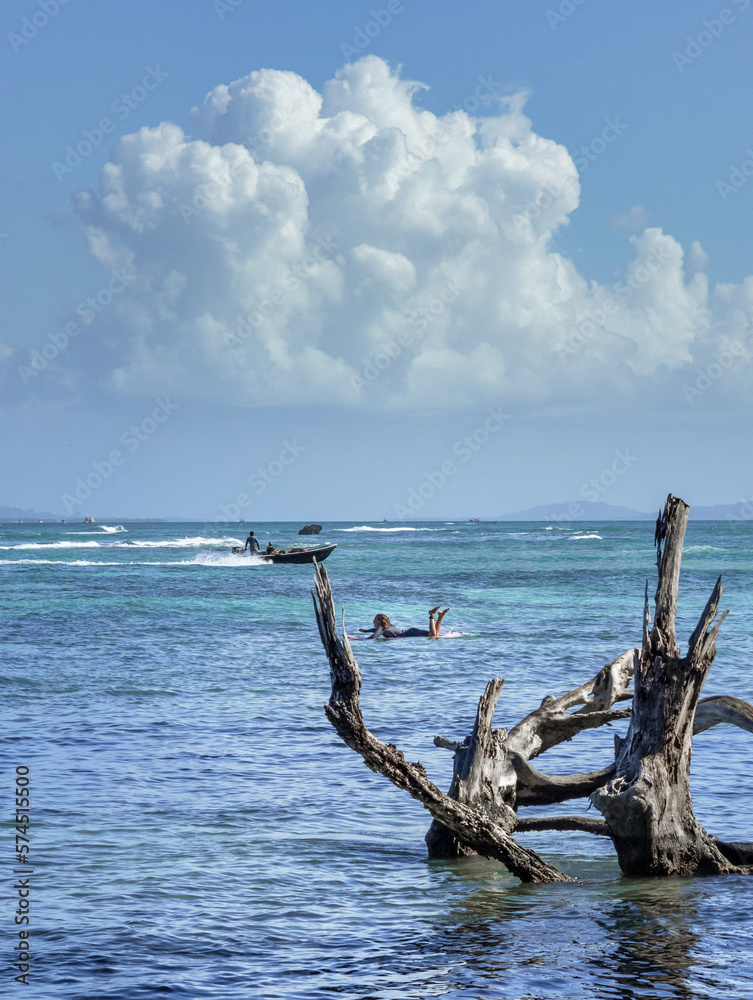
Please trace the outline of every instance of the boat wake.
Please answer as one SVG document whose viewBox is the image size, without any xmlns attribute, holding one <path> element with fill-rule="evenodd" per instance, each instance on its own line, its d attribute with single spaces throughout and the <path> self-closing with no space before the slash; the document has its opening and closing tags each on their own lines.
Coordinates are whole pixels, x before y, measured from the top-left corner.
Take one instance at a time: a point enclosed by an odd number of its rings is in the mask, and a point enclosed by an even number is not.
<svg viewBox="0 0 753 1000">
<path fill-rule="evenodd" d="M 149 549 L 170 548 L 225 548 L 235 545 L 243 545 L 239 539 L 227 537 L 219 538 L 208 538 L 199 536 L 176 539 L 150 540 L 100 541 L 90 539 L 86 541 L 31 542 L 0 546 L 0 549 L 9 550 L 41 549 L 54 550 L 80 548 L 98 548 L 106 550 L 116 548 L 132 549 L 141 548 Z M 74 534 L 91 534 L 79 532 Z"/>
<path fill-rule="evenodd" d="M 0 565 L 9 566 L 36 565 L 54 567 L 106 567 L 114 566 L 131 567 L 135 566 L 154 567 L 193 567 L 197 566 L 239 568 L 256 568 L 274 565 L 268 561 L 251 558 L 240 559 L 235 556 L 216 553 L 199 553 L 193 559 L 175 560 L 120 560 L 116 561 L 105 559 L 54 559 L 34 558 L 0 559 Z"/>
<path fill-rule="evenodd" d="M 184 561 L 174 565 L 199 565 L 213 567 L 246 568 L 254 568 L 272 566 L 270 561 L 251 556 L 241 557 L 231 553 L 199 553 L 191 560 Z"/>
</svg>

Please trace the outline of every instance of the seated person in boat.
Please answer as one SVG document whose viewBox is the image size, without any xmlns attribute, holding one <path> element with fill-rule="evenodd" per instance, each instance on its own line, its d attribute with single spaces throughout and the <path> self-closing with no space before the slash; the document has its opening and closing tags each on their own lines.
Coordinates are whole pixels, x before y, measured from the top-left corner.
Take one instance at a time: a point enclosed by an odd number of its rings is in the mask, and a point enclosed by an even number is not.
<svg viewBox="0 0 753 1000">
<path fill-rule="evenodd" d="M 264 551 L 264 556 L 285 556 L 285 549 L 276 549 L 271 541 Z M 290 551 L 293 552 L 292 548 Z"/>
<path fill-rule="evenodd" d="M 423 637 L 431 639 L 439 638 L 442 621 L 449 608 L 445 608 L 434 618 L 439 609 L 439 605 L 428 612 L 429 616 L 429 630 L 412 627 L 408 628 L 400 628 L 393 625 L 387 615 L 381 613 L 376 615 L 373 621 L 374 628 L 370 629 L 359 628 L 359 632 L 371 633 L 371 639 L 387 639 L 403 637 Z"/>
<path fill-rule="evenodd" d="M 250 531 L 245 543 L 243 551 L 249 548 L 250 554 L 260 551 L 260 546 L 258 540 L 255 536 L 253 531 Z"/>
</svg>

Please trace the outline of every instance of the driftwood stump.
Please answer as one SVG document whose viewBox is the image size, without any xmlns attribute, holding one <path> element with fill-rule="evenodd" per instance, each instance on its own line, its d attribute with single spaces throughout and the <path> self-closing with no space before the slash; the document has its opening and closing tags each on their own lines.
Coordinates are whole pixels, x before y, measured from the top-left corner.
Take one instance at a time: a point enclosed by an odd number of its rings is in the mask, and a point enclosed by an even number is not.
<svg viewBox="0 0 753 1000">
<path fill-rule="evenodd" d="M 727 695 L 698 700 L 714 658 L 718 631 L 726 612 L 716 619 L 722 588 L 719 579 L 682 658 L 674 637 L 680 562 L 688 512 L 686 503 L 670 495 L 656 528 L 658 578 L 653 626 L 649 632 L 648 596 L 646 592 L 642 649 L 630 649 L 599 670 L 591 680 L 559 697 L 547 695 L 540 706 L 510 730 L 492 728 L 493 716 L 505 681 L 493 678 L 480 699 L 472 732 L 462 742 L 435 736 L 434 745 L 454 751 L 454 775 L 447 795 L 430 782 L 421 763 L 410 764 L 396 747 L 382 742 L 367 729 L 360 710 L 361 673 L 344 630 L 338 638 L 332 594 L 326 570 L 316 565 L 314 606 L 321 639 L 330 663 L 332 690 L 325 714 L 345 743 L 361 755 L 368 766 L 408 792 L 426 807 L 434 819 L 426 837 L 430 856 L 447 858 L 476 853 L 497 859 L 522 881 L 570 881 L 569 877 L 517 842 L 511 833 L 529 830 L 576 830 L 612 838 L 622 871 L 630 875 L 686 875 L 742 872 L 740 865 L 753 865 L 753 844 L 727 844 L 707 834 L 694 817 L 688 781 L 693 735 L 725 721 L 753 733 L 753 706 Z M 579 774 L 551 777 L 534 767 L 530 760 L 583 731 L 629 717 L 628 736 L 615 739 L 615 762 L 605 769 Z M 552 804 L 588 795 L 605 819 L 571 816 L 523 818 L 517 814 L 520 807 Z"/>
<path fill-rule="evenodd" d="M 726 611 L 715 621 L 723 589 L 720 576 L 691 637 L 686 655 L 682 657 L 674 635 L 681 556 L 689 509 L 683 501 L 671 495 L 657 523 L 656 535 L 658 576 L 653 627 L 649 633 L 648 595 L 645 599 L 643 644 L 634 680 L 633 710 L 627 736 L 616 746 L 616 774 L 604 787 L 591 794 L 591 801 L 605 818 L 623 873 L 630 875 L 705 875 L 737 871 L 694 817 L 689 784 L 694 719 L 700 694 L 716 653 L 716 639 Z"/>
</svg>

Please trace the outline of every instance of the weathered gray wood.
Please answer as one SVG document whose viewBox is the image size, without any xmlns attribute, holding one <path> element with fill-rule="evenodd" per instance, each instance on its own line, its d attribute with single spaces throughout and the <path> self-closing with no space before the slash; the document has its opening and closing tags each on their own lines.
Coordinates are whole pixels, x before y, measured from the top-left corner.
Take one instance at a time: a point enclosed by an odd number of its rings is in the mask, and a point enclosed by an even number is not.
<svg viewBox="0 0 753 1000">
<path fill-rule="evenodd" d="M 326 570 L 318 564 L 315 568 L 316 591 L 312 593 L 320 636 L 329 660 L 332 689 L 329 703 L 324 707 L 327 717 L 344 742 L 361 755 L 369 768 L 387 778 L 422 803 L 436 819 L 473 851 L 501 862 L 523 882 L 573 881 L 534 853 L 522 847 L 496 822 L 485 813 L 449 797 L 428 780 L 422 764 L 410 764 L 396 747 L 382 742 L 367 729 L 361 713 L 359 698 L 361 674 L 344 630 L 341 639 L 337 634 L 333 599 Z M 491 718 L 501 684 L 494 682 L 487 688 L 487 701 L 480 706 L 477 718 L 477 742 L 483 746 L 489 737 L 484 731 Z"/>
<path fill-rule="evenodd" d="M 655 610 L 652 643 L 655 654 L 662 653 L 671 657 L 680 656 L 675 639 L 675 622 L 682 551 L 689 513 L 689 507 L 684 501 L 669 494 L 663 511 L 657 520 L 655 536 L 657 555 L 658 583 L 655 598 Z"/>
<path fill-rule="evenodd" d="M 546 775 L 537 769 L 517 753 L 511 753 L 510 757 L 518 780 L 515 799 L 517 806 L 540 806 L 554 804 L 574 798 L 585 797 L 606 783 L 615 773 L 615 764 L 593 772 L 558 776 Z"/>
<path fill-rule="evenodd" d="M 557 698 L 550 695 L 544 698 L 539 707 L 510 730 L 507 749 L 528 760 L 563 742 L 571 739 L 581 731 L 626 718 L 630 715 L 631 708 L 613 709 L 614 703 L 631 698 L 627 691 L 639 658 L 639 651 L 632 648 L 604 667 L 589 681 Z M 567 711 L 577 705 L 584 706 L 576 712 Z"/>
<path fill-rule="evenodd" d="M 549 830 L 585 832 L 610 838 L 609 830 L 605 821 L 600 819 L 578 816 L 559 816 L 555 817 L 519 818 L 513 832 L 542 831 Z"/>
<path fill-rule="evenodd" d="M 715 696 L 699 700 L 695 713 L 693 731 L 694 735 L 707 730 L 714 726 L 724 723 L 733 725 L 753 733 L 753 706 L 742 700 L 729 696 Z"/>
<path fill-rule="evenodd" d="M 715 655 L 715 641 L 719 623 L 712 627 L 722 590 L 719 580 L 692 636 L 687 656 L 680 658 L 674 634 L 680 561 L 689 508 L 684 502 L 670 495 L 656 529 L 659 575 L 653 628 L 645 639 L 634 681 L 633 710 L 627 735 L 617 746 L 616 777 L 591 795 L 591 801 L 603 815 L 613 839 L 622 871 L 630 875 L 681 875 L 718 874 L 737 871 L 694 817 L 689 786 L 689 774 L 694 716 L 700 693 Z"/>
<path fill-rule="evenodd" d="M 562 742 L 569 740 L 582 731 L 628 717 L 631 708 L 612 709 L 613 703 L 632 697 L 626 692 L 640 651 L 630 650 L 602 668 L 589 682 L 558 697 L 549 696 L 510 732 L 491 729 L 492 718 L 503 683 L 499 678 L 489 684 L 480 702 L 473 733 L 462 742 L 435 736 L 434 745 L 455 751 L 453 779 L 448 793 L 450 797 L 485 810 L 510 830 L 516 821 L 513 811 L 522 805 L 548 804 L 587 795 L 611 776 L 613 769 L 592 774 L 550 778 L 527 764 L 527 760 Z M 448 858 L 473 853 L 467 845 L 435 820 L 427 833 L 426 841 L 430 856 Z"/>
<path fill-rule="evenodd" d="M 714 842 L 726 859 L 735 865 L 744 866 L 753 866 L 753 843 L 747 842 L 726 842 L 722 841 L 717 838 L 712 838 Z"/>
<path fill-rule="evenodd" d="M 420 801 L 434 818 L 426 838 L 431 857 L 454 857 L 476 852 L 499 860 L 523 881 L 564 881 L 568 877 L 516 843 L 510 833 L 528 830 L 574 830 L 612 837 L 623 872 L 633 875 L 709 874 L 741 871 L 740 865 L 753 864 L 753 844 L 727 844 L 704 832 L 693 815 L 688 779 L 693 734 L 727 722 L 753 733 L 753 706 L 736 698 L 719 696 L 698 700 L 714 657 L 718 632 L 726 612 L 717 617 L 723 587 L 719 579 L 690 638 L 686 656 L 681 658 L 674 631 L 680 566 L 688 508 L 683 501 L 670 496 L 656 526 L 658 581 L 652 627 L 646 584 L 642 649 L 630 649 L 600 670 L 590 681 L 557 697 L 551 695 L 509 731 L 493 729 L 493 719 L 504 681 L 498 677 L 489 682 L 479 702 L 473 731 L 461 741 L 435 736 L 434 745 L 454 751 L 454 778 L 446 795 L 430 782 L 421 763 L 409 764 L 398 749 L 377 739 L 365 726 L 359 704 L 361 674 L 346 635 L 338 636 L 327 571 L 317 566 L 314 602 L 320 636 L 330 661 L 332 692 L 325 714 L 345 742 L 363 757 L 366 764 Z M 530 760 L 583 731 L 630 717 L 627 737 L 615 736 L 615 764 L 586 774 L 548 775 L 531 765 Z M 521 818 L 516 811 L 519 807 L 548 804 L 589 795 L 605 818 L 577 817 Z"/>
<path fill-rule="evenodd" d="M 504 682 L 502 678 L 494 678 L 488 684 L 479 702 L 473 730 L 467 740 L 451 745 L 455 752 L 453 779 L 448 793 L 449 797 L 473 808 L 479 809 L 508 832 L 515 825 L 516 816 L 513 808 L 517 781 L 516 775 L 507 753 L 507 729 L 497 730 L 492 729 L 493 717 Z M 469 846 L 458 839 L 452 831 L 434 819 L 425 837 L 430 857 L 452 858 L 473 853 Z"/>
</svg>

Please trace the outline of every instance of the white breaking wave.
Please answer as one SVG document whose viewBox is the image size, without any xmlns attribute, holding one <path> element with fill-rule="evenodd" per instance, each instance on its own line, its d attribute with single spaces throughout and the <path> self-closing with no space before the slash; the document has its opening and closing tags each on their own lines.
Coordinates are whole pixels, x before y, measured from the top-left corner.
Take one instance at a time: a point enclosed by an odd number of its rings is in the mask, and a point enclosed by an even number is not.
<svg viewBox="0 0 753 1000">
<path fill-rule="evenodd" d="M 175 548 L 222 547 L 243 545 L 243 541 L 233 537 L 211 538 L 198 536 L 175 539 L 153 540 L 129 540 L 121 542 L 105 543 L 108 547 L 139 548 Z"/>
<path fill-rule="evenodd" d="M 97 526 L 96 529 L 92 529 L 85 531 L 80 531 L 64 532 L 64 534 L 71 536 L 86 536 L 90 537 L 98 530 L 102 530 L 107 534 L 111 534 L 125 532 L 128 530 L 122 526 L 117 527 L 101 526 Z"/>
<path fill-rule="evenodd" d="M 571 535 L 568 540 L 600 539 L 600 541 L 603 537 L 599 535 L 594 533 L 592 534 L 585 534 Z"/>
<path fill-rule="evenodd" d="M 14 545 L 0 546 L 0 549 L 10 550 L 41 549 L 55 550 L 79 548 L 98 548 L 103 549 L 124 548 L 128 549 L 137 548 L 195 548 L 226 547 L 244 544 L 240 539 L 227 537 L 219 538 L 207 538 L 199 536 L 177 539 L 112 541 L 112 542 L 91 540 L 85 541 L 66 541 L 21 543 Z"/>
<path fill-rule="evenodd" d="M 40 559 L 23 558 L 21 559 L 0 559 L 0 565 L 10 565 L 14 566 L 23 565 L 70 566 L 112 566 L 133 565 L 133 563 L 126 563 L 115 561 L 93 560 L 80 559 L 76 560 Z"/>
<path fill-rule="evenodd" d="M 58 542 L 40 543 L 21 543 L 13 545 L 8 545 L 0 546 L 1 550 L 19 550 L 60 549 L 87 548 L 97 548 L 101 546 L 101 543 L 96 541 L 76 542 L 56 541 Z"/>
<path fill-rule="evenodd" d="M 129 531 L 122 525 L 115 526 L 101 525 L 96 525 L 86 531 L 64 532 L 68 535 L 86 535 L 91 536 L 92 533 L 96 531 L 101 531 L 107 534 L 121 533 Z"/>
<path fill-rule="evenodd" d="M 274 564 L 269 561 L 253 557 L 245 557 L 241 558 L 230 553 L 226 554 L 216 553 L 199 553 L 191 560 L 184 561 L 174 565 L 199 565 L 215 567 L 246 568 L 254 568 L 271 566 Z"/>
<path fill-rule="evenodd" d="M 209 553 L 200 553 L 195 555 L 193 559 L 166 561 L 156 560 L 141 560 L 115 561 L 103 559 L 94 560 L 90 559 L 46 559 L 40 558 L 0 559 L 0 565 L 40 565 L 61 567 L 66 566 L 143 566 L 147 567 L 182 566 L 187 567 L 196 566 L 242 568 L 254 568 L 270 566 L 274 564 L 265 560 L 250 558 L 240 558 L 231 554 Z"/>
<path fill-rule="evenodd" d="M 332 529 L 341 532 L 363 532 L 367 531 L 386 532 L 421 531 L 436 531 L 441 529 L 435 528 L 419 528 L 407 526 L 401 527 L 387 527 L 358 526 L 342 529 Z"/>
</svg>

